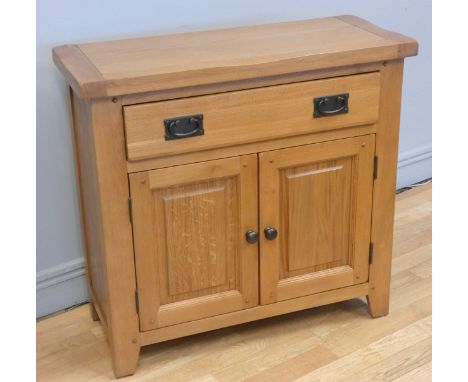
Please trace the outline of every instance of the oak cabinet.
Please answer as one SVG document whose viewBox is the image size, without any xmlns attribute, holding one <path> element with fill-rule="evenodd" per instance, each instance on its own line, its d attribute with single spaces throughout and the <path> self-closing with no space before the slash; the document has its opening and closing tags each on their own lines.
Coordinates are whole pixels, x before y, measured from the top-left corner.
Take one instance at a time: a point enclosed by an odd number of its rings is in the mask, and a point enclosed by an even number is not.
<svg viewBox="0 0 468 382">
<path fill-rule="evenodd" d="M 69 90 L 91 308 L 93 319 L 100 320 L 108 338 L 116 377 L 131 375 L 136 370 L 140 347 L 197 333 L 359 297 L 366 297 L 372 318 L 388 314 L 393 221 L 403 58 L 417 54 L 417 41 L 397 33 L 386 31 L 353 15 L 193 33 L 56 47 L 53 51 L 53 59 L 66 78 Z"/>
</svg>

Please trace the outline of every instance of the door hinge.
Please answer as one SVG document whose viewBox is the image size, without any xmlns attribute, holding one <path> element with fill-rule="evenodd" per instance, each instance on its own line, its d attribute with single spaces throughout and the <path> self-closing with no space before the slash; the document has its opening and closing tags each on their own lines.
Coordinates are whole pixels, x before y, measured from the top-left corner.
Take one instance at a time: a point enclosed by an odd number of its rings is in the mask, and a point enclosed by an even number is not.
<svg viewBox="0 0 468 382">
<path fill-rule="evenodd" d="M 374 156 L 374 163 L 373 178 L 374 180 L 377 179 L 378 175 L 378 156 Z"/>
<path fill-rule="evenodd" d="M 136 312 L 138 316 L 139 314 L 139 297 L 138 290 L 135 290 L 135 300 Z"/>
<path fill-rule="evenodd" d="M 130 196 L 128 199 L 128 203 L 129 219 L 131 224 L 133 224 L 133 218 L 132 203 L 132 199 Z"/>
<path fill-rule="evenodd" d="M 372 242 L 370 242 L 369 249 L 369 264 L 372 264 L 373 263 L 374 249 L 374 243 Z"/>
</svg>

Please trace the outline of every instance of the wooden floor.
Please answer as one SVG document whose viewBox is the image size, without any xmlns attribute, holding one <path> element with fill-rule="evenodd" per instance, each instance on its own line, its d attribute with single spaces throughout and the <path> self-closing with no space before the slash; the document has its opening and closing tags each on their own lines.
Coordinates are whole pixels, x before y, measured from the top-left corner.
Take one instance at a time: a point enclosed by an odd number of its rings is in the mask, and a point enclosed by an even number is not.
<svg viewBox="0 0 468 382">
<path fill-rule="evenodd" d="M 391 308 L 390 316 L 372 320 L 367 312 L 364 300 L 353 300 L 193 336 L 143 348 L 136 375 L 123 380 L 128 381 L 195 381 L 199 382 L 256 381 L 400 381 L 431 381 L 431 185 L 425 185 L 398 195 L 395 228 Z M 37 327 L 37 381 L 109 381 L 114 380 L 107 345 L 99 323 L 90 321 L 88 305 L 38 322 Z"/>
</svg>

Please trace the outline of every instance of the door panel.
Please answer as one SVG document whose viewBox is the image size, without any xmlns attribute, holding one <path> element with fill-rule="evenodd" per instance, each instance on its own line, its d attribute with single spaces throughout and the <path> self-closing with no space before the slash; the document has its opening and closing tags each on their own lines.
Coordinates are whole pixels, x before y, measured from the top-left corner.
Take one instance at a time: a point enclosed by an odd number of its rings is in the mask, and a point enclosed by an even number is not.
<svg viewBox="0 0 468 382">
<path fill-rule="evenodd" d="M 360 283 L 367 281 L 373 177 L 374 135 L 366 136 L 260 153 L 260 228 L 273 227 L 278 230 L 277 239 L 269 240 L 262 236 L 260 243 L 260 267 L 261 303 L 265 304 Z"/>
<path fill-rule="evenodd" d="M 140 304 L 140 330 L 147 330 L 247 308 L 258 304 L 258 245 L 245 242 L 245 231 L 258 230 L 257 181 L 257 155 L 242 156 L 139 173 L 130 175 L 135 245 L 135 256 Z"/>
<path fill-rule="evenodd" d="M 349 223 L 352 165 L 353 159 L 348 157 L 329 161 L 316 163 L 282 170 L 280 174 L 282 203 L 287 207 L 280 223 L 289 233 L 288 239 L 283 241 L 281 279 L 300 275 L 348 264 L 349 238 Z M 303 225 L 317 228 L 312 231 Z M 310 203 L 319 199 L 320 203 Z M 307 234 L 303 231 L 307 228 Z"/>
</svg>

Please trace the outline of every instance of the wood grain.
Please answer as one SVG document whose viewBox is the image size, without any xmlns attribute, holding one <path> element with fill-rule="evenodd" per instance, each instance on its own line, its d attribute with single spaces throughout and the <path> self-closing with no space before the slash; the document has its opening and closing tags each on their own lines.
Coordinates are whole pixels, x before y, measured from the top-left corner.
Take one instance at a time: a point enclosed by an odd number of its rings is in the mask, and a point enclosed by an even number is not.
<svg viewBox="0 0 468 382">
<path fill-rule="evenodd" d="M 110 344 L 114 370 L 117 377 L 132 374 L 138 361 L 139 349 L 139 330 L 135 304 L 134 292 L 136 288 L 131 227 L 128 218 L 128 179 L 126 170 L 125 159 L 123 122 L 120 103 L 109 100 L 96 100 L 92 103 L 72 95 L 72 99 L 76 148 L 79 160 L 78 166 L 83 219 L 92 299 L 98 313 L 105 326 Z"/>
<path fill-rule="evenodd" d="M 258 245 L 245 243 L 245 232 L 250 230 L 258 231 L 258 215 L 257 198 L 252 198 L 257 192 L 257 155 L 248 155 L 181 166 L 129 175 L 133 208 L 135 255 L 140 303 L 140 329 L 144 331 L 252 307 L 258 304 Z"/>
<path fill-rule="evenodd" d="M 269 151 L 282 148 L 299 146 L 307 144 L 322 142 L 370 134 L 375 133 L 376 129 L 375 124 L 319 132 L 297 136 L 288 137 L 271 140 L 224 147 L 215 149 L 193 152 L 138 161 L 127 161 L 127 171 L 131 173 L 192 163 L 241 155 L 256 153 L 263 151 Z"/>
<path fill-rule="evenodd" d="M 314 162 L 308 164 L 280 169 L 280 197 L 282 242 L 280 274 L 280 279 L 285 279 L 349 264 L 351 223 L 355 218 L 355 210 L 351 208 L 351 204 L 354 200 L 356 180 L 352 178 L 356 173 L 356 159 L 351 156 Z"/>
<path fill-rule="evenodd" d="M 278 228 L 278 239 L 268 241 L 262 236 L 260 243 L 260 283 L 261 303 L 265 304 L 360 283 L 367 281 L 371 215 L 374 135 L 365 136 L 260 153 L 260 230 L 267 226 Z"/>
<path fill-rule="evenodd" d="M 143 348 L 139 368 L 134 376 L 128 377 L 128 381 L 142 382 L 204 381 L 208 382 L 269 381 L 273 378 L 279 382 L 298 380 L 319 380 L 331 376 L 333 381 L 381 380 L 402 382 L 431 380 L 431 336 L 430 331 L 431 301 L 430 273 L 421 271 L 431 259 L 431 250 L 424 250 L 414 257 L 415 251 L 431 245 L 431 185 L 405 192 L 397 196 L 394 244 L 395 254 L 391 287 L 392 293 L 391 309 L 393 314 L 373 320 L 368 317 L 366 305 L 360 300 L 349 301 L 202 334 Z M 37 327 L 37 378 L 38 382 L 85 381 L 103 382 L 115 380 L 110 367 L 109 350 L 101 325 L 90 320 L 88 307 L 84 306 L 38 322 Z"/>
<path fill-rule="evenodd" d="M 390 285 L 399 291 L 414 283 L 411 296 L 397 295 L 391 303 L 395 311 L 419 302 L 409 318 L 401 316 L 402 330 L 380 340 L 357 324 L 345 338 L 364 344 L 356 355 L 350 342 L 319 327 L 311 330 L 326 342 L 313 337 L 289 353 L 298 368 L 294 378 L 333 379 L 336 369 L 353 379 L 397 379 L 413 371 L 397 367 L 404 358 L 401 338 L 427 335 L 423 341 L 406 344 L 414 351 L 425 349 L 429 338 L 427 317 L 431 264 L 427 256 L 431 246 L 420 246 L 417 238 L 398 246 L 394 282 L 390 284 L 394 198 L 403 58 L 417 53 L 417 42 L 405 36 L 384 30 L 353 15 L 319 19 L 57 47 L 52 56 L 71 88 L 71 112 L 74 128 L 77 169 L 93 320 L 100 319 L 107 336 L 116 377 L 126 376 L 135 372 L 140 346 L 366 295 L 372 317 L 388 314 Z M 197 370 L 205 364 L 203 358 L 187 368 L 184 380 L 242 380 L 257 374 L 247 352 L 238 359 L 247 367 L 225 366 L 200 376 Z M 164 119 L 203 113 L 205 134 L 185 140 L 165 141 Z M 313 119 L 313 98 L 349 92 L 349 113 Z M 262 230 L 268 225 L 279 229 L 279 238 L 269 242 L 261 235 L 260 245 L 245 242 L 246 230 Z M 325 351 L 323 358 L 312 364 L 301 357 L 310 347 Z M 352 373 L 348 363 L 359 364 L 364 357 L 373 363 L 363 371 Z M 422 366 L 430 362 L 430 354 L 411 357 L 411 365 Z M 379 158 L 379 177 L 372 181 L 373 154 Z M 177 372 L 156 371 L 167 380 L 177 378 Z M 368 256 L 371 239 L 374 244 L 374 260 L 369 268 Z M 264 368 L 281 362 L 275 353 Z M 271 341 L 271 348 L 280 353 L 280 342 Z M 394 354 L 386 348 L 392 342 L 399 350 Z M 380 370 L 383 365 L 394 365 L 384 374 Z M 330 321 L 346 320 L 335 313 Z M 282 346 L 298 342 L 291 337 Z M 391 330 L 385 324 L 376 331 Z M 221 356 L 215 364 L 226 364 Z M 405 229 L 420 237 L 410 226 Z"/>
<path fill-rule="evenodd" d="M 166 89 L 232 81 L 312 70 L 396 59 L 417 54 L 417 43 L 409 38 L 382 33 L 380 28 L 363 27 L 354 19 L 329 17 L 326 18 L 189 33 L 85 44 L 55 48 L 54 55 L 56 62 L 80 97 L 98 97 L 140 93 Z M 103 80 L 97 81 L 81 66 L 93 67 Z M 70 50 L 80 50 L 80 54 L 69 54 Z"/>
<path fill-rule="evenodd" d="M 417 54 L 418 47 L 417 42 L 410 38 L 399 33 L 391 31 L 386 30 L 366 20 L 356 16 L 352 15 L 343 15 L 335 17 L 347 23 L 355 26 L 379 36 L 388 40 L 402 43 L 401 49 L 405 49 L 405 54 Z"/>
<path fill-rule="evenodd" d="M 98 70 L 85 55 L 76 45 L 64 45 L 54 48 L 52 51 L 53 61 L 61 71 L 68 83 L 76 94 L 79 94 L 78 98 L 82 98 L 81 94 L 91 94 L 95 92 L 100 95 L 105 92 L 104 79 L 102 75 Z"/>
<path fill-rule="evenodd" d="M 365 74 L 255 89 L 130 106 L 124 106 L 124 113 L 128 159 L 131 161 L 197 151 L 239 144 L 343 128 L 360 125 L 371 124 L 377 120 L 379 111 L 380 81 L 378 73 Z M 178 140 L 165 140 L 164 119 L 203 113 L 204 135 Z M 326 118 L 313 118 L 314 98 L 341 93 L 349 93 L 349 112 Z"/>
<path fill-rule="evenodd" d="M 91 301 L 91 314 L 93 319 L 97 319 L 96 309 L 100 310 L 102 322 L 106 326 L 108 313 L 108 286 L 106 282 L 106 266 L 104 254 L 102 233 L 99 225 L 101 214 L 99 199 L 97 167 L 95 161 L 95 156 L 94 140 L 91 123 L 90 108 L 89 101 L 81 100 L 74 95 L 73 90 L 69 87 L 69 96 L 73 133 L 76 177 L 77 181 L 80 209 L 80 220 L 83 238 L 83 247 L 85 251 L 89 295 L 93 297 Z"/>
<path fill-rule="evenodd" d="M 371 239 L 374 243 L 374 260 L 370 267 L 369 274 L 369 280 L 371 287 L 368 298 L 369 310 L 374 317 L 386 315 L 389 311 L 390 285 L 392 249 L 392 240 L 394 216 L 395 195 L 398 153 L 398 145 L 403 67 L 403 60 L 389 62 L 381 72 L 382 89 L 386 89 L 382 93 L 381 102 L 382 108 L 379 121 L 377 125 L 376 144 L 376 154 L 379 160 L 379 175 L 374 183 L 372 218 L 372 230 Z"/>
<path fill-rule="evenodd" d="M 336 68 L 326 68 L 318 70 L 288 73 L 264 77 L 252 78 L 244 80 L 232 81 L 194 86 L 190 86 L 143 93 L 131 94 L 122 96 L 122 105 L 129 105 L 167 100 L 203 95 L 250 89 L 285 84 L 315 80 L 349 75 L 375 72 L 379 71 L 383 63 L 381 62 L 372 62 L 370 63 L 359 64 Z"/>
</svg>

